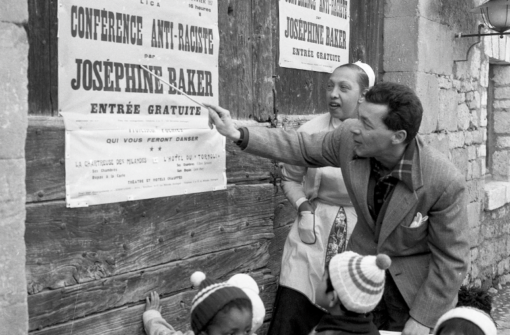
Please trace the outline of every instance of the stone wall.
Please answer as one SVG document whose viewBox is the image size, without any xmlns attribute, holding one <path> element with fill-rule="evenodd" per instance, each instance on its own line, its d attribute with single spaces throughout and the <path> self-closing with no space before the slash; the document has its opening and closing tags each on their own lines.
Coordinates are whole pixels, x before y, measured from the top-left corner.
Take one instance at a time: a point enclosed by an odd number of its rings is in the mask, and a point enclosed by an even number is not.
<svg viewBox="0 0 510 335">
<path fill-rule="evenodd" d="M 0 334 L 26 334 L 28 330 L 28 316 L 25 271 L 25 255 L 24 232 L 25 210 L 25 168 L 24 151 L 27 123 L 27 66 L 28 46 L 27 35 L 23 25 L 28 19 L 27 3 L 23 1 L 3 0 L 0 3 L 0 70 L 0 146 Z"/>
<path fill-rule="evenodd" d="M 509 67 L 494 76 L 494 106 L 489 106 L 492 114 L 488 116 L 489 67 L 491 63 L 508 62 L 510 57 L 510 40 L 483 36 L 478 44 L 477 37 L 467 38 L 455 38 L 456 33 L 476 33 L 482 16 L 472 14 L 468 11 L 484 1 L 446 0 L 435 1 L 421 0 L 404 1 L 388 0 L 385 7 L 384 52 L 384 81 L 396 81 L 413 87 L 423 103 L 425 111 L 420 133 L 423 138 L 447 156 L 465 176 L 468 189 L 468 215 L 471 238 L 472 262 L 465 284 L 492 285 L 494 279 L 509 277 L 510 227 L 510 186 L 498 184 L 486 180 L 491 171 L 486 171 L 486 159 L 492 160 L 491 169 L 499 180 L 508 178 L 510 174 L 510 71 Z M 497 139 L 487 149 L 487 129 L 493 127 Z"/>
</svg>

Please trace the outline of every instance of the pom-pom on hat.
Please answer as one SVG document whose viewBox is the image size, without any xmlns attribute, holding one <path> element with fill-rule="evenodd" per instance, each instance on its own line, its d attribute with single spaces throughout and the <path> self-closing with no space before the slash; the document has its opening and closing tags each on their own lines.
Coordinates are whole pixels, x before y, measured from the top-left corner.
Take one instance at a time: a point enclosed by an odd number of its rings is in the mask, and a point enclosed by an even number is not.
<svg viewBox="0 0 510 335">
<path fill-rule="evenodd" d="M 227 282 L 217 282 L 206 277 L 203 272 L 194 272 L 190 279 L 194 287 L 198 287 L 199 291 L 192 300 L 191 313 L 191 327 L 195 334 L 200 333 L 214 317 L 218 312 L 230 302 L 237 299 L 244 299 L 252 301 L 242 289 Z"/>
<path fill-rule="evenodd" d="M 385 270 L 389 268 L 391 264 L 391 260 L 387 255 L 381 254 L 377 256 L 362 256 L 351 251 L 347 251 L 336 255 L 330 260 L 329 267 L 329 274 L 332 285 L 344 307 L 348 310 L 359 313 L 367 313 L 373 310 L 381 299 L 384 290 L 385 276 Z"/>
<path fill-rule="evenodd" d="M 367 64 L 360 61 L 358 61 L 354 63 L 353 64 L 359 67 L 367 74 L 369 81 L 369 88 L 373 86 L 375 83 L 375 74 L 371 66 Z"/>
<path fill-rule="evenodd" d="M 485 335 L 497 335 L 497 329 L 495 324 L 489 315 L 482 311 L 476 308 L 465 306 L 467 307 L 458 307 L 451 310 L 442 315 L 439 319 L 435 326 L 433 335 L 437 333 L 442 324 L 447 321 L 455 318 L 459 318 L 467 320 L 471 322 L 480 328 Z"/>
</svg>

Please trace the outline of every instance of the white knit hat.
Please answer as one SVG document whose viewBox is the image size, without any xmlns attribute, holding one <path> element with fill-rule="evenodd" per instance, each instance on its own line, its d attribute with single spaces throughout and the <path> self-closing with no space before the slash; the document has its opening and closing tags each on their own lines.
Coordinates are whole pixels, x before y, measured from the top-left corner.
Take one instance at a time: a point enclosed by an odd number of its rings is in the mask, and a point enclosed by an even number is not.
<svg viewBox="0 0 510 335">
<path fill-rule="evenodd" d="M 334 289 L 337 293 L 342 304 L 348 310 L 359 313 L 367 313 L 373 310 L 381 299 L 384 290 L 385 276 L 385 270 L 391 266 L 391 260 L 387 255 L 381 254 L 377 256 L 362 256 L 351 251 L 347 251 L 336 255 L 330 260 L 329 267 L 329 271 L 330 279 Z"/>
<path fill-rule="evenodd" d="M 367 75 L 369 80 L 369 88 L 373 86 L 375 83 L 375 74 L 371 66 L 367 64 L 360 61 L 358 61 L 352 64 L 359 66 Z"/>
<path fill-rule="evenodd" d="M 440 317 L 434 329 L 434 334 L 436 334 L 439 328 L 445 321 L 456 318 L 459 318 L 467 320 L 478 326 L 482 331 L 486 335 L 497 335 L 497 329 L 493 321 L 488 314 L 476 308 L 470 307 L 457 307 L 447 312 Z"/>
</svg>

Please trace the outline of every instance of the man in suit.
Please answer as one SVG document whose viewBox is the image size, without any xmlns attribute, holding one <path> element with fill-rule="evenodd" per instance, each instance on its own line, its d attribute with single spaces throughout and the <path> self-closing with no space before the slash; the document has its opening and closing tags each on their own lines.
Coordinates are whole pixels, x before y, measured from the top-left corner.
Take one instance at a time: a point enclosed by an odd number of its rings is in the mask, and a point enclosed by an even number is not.
<svg viewBox="0 0 510 335">
<path fill-rule="evenodd" d="M 417 135 L 421 122 L 423 109 L 420 101 L 413 91 L 406 86 L 394 83 L 380 83 L 370 89 L 359 107 L 358 120 L 348 120 L 332 132 L 309 135 L 281 129 L 253 128 L 235 128 L 228 111 L 216 106 L 210 106 L 209 116 L 221 134 L 233 140 L 249 153 L 295 165 L 314 167 L 333 166 L 341 168 L 348 191 L 358 216 L 357 224 L 349 242 L 348 249 L 364 255 L 388 254 L 392 260 L 382 301 L 374 313 L 374 319 L 380 329 L 400 331 L 405 335 L 415 335 L 427 334 L 441 315 L 455 306 L 459 289 L 466 274 L 469 262 L 468 228 L 466 210 L 466 190 L 465 179 L 447 158 L 422 142 Z"/>
</svg>

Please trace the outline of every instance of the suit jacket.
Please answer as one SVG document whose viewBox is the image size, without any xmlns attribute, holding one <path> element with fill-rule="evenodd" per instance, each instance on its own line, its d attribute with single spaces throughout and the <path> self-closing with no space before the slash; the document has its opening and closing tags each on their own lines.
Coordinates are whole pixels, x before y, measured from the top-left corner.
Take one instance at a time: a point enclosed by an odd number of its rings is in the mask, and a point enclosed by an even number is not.
<svg viewBox="0 0 510 335">
<path fill-rule="evenodd" d="M 387 205 L 384 216 L 377 219 L 383 221 L 379 239 L 375 235 L 376 224 L 370 215 L 367 203 L 367 192 L 371 167 L 369 158 L 356 158 L 354 154 L 354 144 L 351 130 L 358 120 L 347 120 L 334 131 L 310 135 L 281 129 L 249 128 L 246 152 L 292 164 L 312 167 L 329 166 L 341 167 L 345 183 L 358 216 L 358 221 L 347 248 L 363 255 L 387 254 L 393 260 L 389 270 L 410 309 L 410 315 L 419 322 L 431 328 L 435 325 L 438 318 L 456 304 L 458 291 L 466 274 L 469 262 L 468 223 L 467 219 L 465 179 L 455 167 L 441 154 L 418 139 L 413 161 L 413 190 L 409 189 L 403 182 L 398 182 Z M 418 228 L 409 228 L 417 212 L 430 218 Z"/>
</svg>

